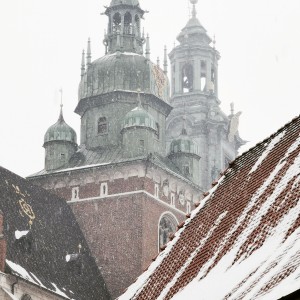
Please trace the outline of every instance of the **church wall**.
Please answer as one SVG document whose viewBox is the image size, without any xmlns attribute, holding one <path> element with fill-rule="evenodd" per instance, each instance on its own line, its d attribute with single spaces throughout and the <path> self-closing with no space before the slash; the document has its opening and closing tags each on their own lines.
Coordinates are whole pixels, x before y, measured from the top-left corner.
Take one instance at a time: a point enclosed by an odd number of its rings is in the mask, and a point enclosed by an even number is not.
<svg viewBox="0 0 300 300">
<path fill-rule="evenodd" d="M 160 218 L 163 214 L 168 212 L 175 216 L 179 224 L 185 219 L 185 215 L 202 196 L 202 191 L 192 186 L 187 182 L 146 161 L 139 161 L 131 164 L 99 167 L 54 174 L 50 176 L 31 179 L 32 182 L 51 190 L 67 200 L 73 211 L 99 267 L 110 292 L 114 297 L 121 294 L 123 290 L 135 280 L 149 264 L 152 258 L 158 254 L 158 245 L 159 223 Z M 101 194 L 101 188 L 106 185 L 106 195 Z M 77 192 L 77 198 L 74 198 L 74 188 Z"/>
<path fill-rule="evenodd" d="M 135 107 L 134 103 L 114 102 L 107 104 L 103 105 L 88 110 L 83 116 L 82 120 L 85 124 L 85 130 L 87 131 L 82 132 L 83 137 L 85 137 L 83 141 L 88 149 L 98 147 L 103 147 L 111 145 L 119 145 L 121 142 L 121 133 L 125 116 L 129 111 Z M 108 130 L 106 134 L 98 134 L 98 121 L 100 117 L 106 117 L 108 124 Z"/>
<path fill-rule="evenodd" d="M 113 298 L 121 293 L 126 287 L 130 285 L 137 276 L 141 273 L 142 233 L 142 217 L 141 213 L 142 209 L 142 194 L 136 194 L 131 196 L 118 196 L 105 201 L 100 200 L 87 201 L 70 204 L 78 222 L 84 234 L 98 266 L 101 270 L 104 279 Z"/>
<path fill-rule="evenodd" d="M 142 270 L 146 270 L 152 260 L 158 255 L 159 251 L 159 223 L 161 216 L 165 214 L 169 214 L 174 215 L 178 222 L 178 224 L 185 220 L 185 215 L 179 213 L 172 208 L 168 208 L 151 200 L 146 198 L 146 200 L 144 203 L 142 214 L 143 214 L 143 225 L 142 229 L 143 237 L 142 244 L 143 242 L 142 251 L 143 249 L 142 256 Z"/>
</svg>

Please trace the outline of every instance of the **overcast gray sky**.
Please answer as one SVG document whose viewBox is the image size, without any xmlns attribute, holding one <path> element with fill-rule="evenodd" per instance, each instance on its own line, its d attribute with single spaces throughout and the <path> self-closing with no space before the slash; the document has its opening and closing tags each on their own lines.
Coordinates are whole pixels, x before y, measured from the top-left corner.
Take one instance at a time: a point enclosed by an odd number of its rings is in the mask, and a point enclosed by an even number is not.
<svg viewBox="0 0 300 300">
<path fill-rule="evenodd" d="M 60 101 L 59 90 L 63 86 L 64 112 L 65 120 L 79 133 L 80 117 L 73 112 L 76 106 L 78 85 L 80 78 L 81 50 L 86 47 L 87 38 L 91 36 L 93 60 L 104 55 L 103 34 L 108 18 L 99 14 L 104 11 L 103 5 L 109 5 L 110 0 L 7 0 L 0 3 L 0 30 L 1 44 L 0 57 L 1 107 L 0 130 L 0 164 L 23 177 L 42 169 L 44 164 L 43 136 L 48 127 L 57 121 Z M 300 113 L 299 97 L 300 43 L 300 0 L 199 0 L 197 6 L 198 18 L 211 36 L 216 35 L 217 47 L 221 54 L 219 66 L 219 94 L 222 110 L 229 114 L 231 101 L 235 103 L 236 111 L 242 111 L 240 122 L 240 134 L 243 139 L 250 141 L 243 149 L 244 151 L 274 132 Z M 140 0 L 141 7 L 149 11 L 144 20 L 145 32 L 149 32 L 151 40 L 151 59 L 156 61 L 157 56 L 162 57 L 164 44 L 170 51 L 178 34 L 188 20 L 188 0 Z"/>
</svg>

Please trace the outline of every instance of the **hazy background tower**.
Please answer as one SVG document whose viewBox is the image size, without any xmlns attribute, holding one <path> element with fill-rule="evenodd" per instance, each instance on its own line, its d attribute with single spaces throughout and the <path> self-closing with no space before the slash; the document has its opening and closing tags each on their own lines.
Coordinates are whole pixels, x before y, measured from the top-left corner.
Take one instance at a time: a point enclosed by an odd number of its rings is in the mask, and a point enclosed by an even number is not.
<svg viewBox="0 0 300 300">
<path fill-rule="evenodd" d="M 167 120 L 167 152 L 171 152 L 170 145 L 174 139 L 177 139 L 181 132 L 182 127 L 181 122 L 183 115 L 186 114 L 186 127 L 187 135 L 197 143 L 199 148 L 200 162 L 200 172 L 197 183 L 202 189 L 207 189 L 212 181 L 217 177 L 219 172 L 225 168 L 236 156 L 239 148 L 245 142 L 239 137 L 237 128 L 231 129 L 231 134 L 234 138 L 228 139 L 229 133 L 230 123 L 232 118 L 236 120 L 238 116 L 234 117 L 234 111 L 229 117 L 220 109 L 220 101 L 218 97 L 218 62 L 220 58 L 220 54 L 215 48 L 215 41 L 209 37 L 206 30 L 201 24 L 197 17 L 196 5 L 199 0 L 190 0 L 193 6 L 192 10 L 192 14 L 188 22 L 177 37 L 179 45 L 174 47 L 169 56 L 171 63 L 171 105 L 174 107 Z"/>
</svg>

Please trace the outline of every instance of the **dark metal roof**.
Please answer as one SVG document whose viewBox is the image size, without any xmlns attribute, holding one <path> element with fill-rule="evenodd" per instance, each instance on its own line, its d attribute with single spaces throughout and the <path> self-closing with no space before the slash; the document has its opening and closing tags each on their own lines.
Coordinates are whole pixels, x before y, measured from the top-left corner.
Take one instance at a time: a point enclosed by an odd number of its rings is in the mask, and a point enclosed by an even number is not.
<svg viewBox="0 0 300 300">
<path fill-rule="evenodd" d="M 39 187 L 34 186 L 24 179 L 1 167 L 0 168 L 0 205 L 4 218 L 4 234 L 7 244 L 6 271 L 18 276 L 35 285 L 71 299 L 85 300 L 100 299 L 110 299 L 110 297 L 101 274 L 91 254 L 85 239 L 73 214 L 67 202 Z M 76 259 L 66 262 L 66 254 L 77 254 Z"/>
</svg>

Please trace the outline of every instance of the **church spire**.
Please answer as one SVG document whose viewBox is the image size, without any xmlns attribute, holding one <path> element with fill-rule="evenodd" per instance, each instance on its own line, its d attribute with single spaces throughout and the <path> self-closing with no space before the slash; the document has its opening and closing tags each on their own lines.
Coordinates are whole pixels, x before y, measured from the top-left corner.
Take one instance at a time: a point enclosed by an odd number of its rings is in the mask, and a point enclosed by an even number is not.
<svg viewBox="0 0 300 300">
<path fill-rule="evenodd" d="M 60 113 L 58 121 L 61 123 L 64 122 L 63 113 L 63 90 L 61 87 L 60 90 L 59 89 L 61 99 L 59 100 L 61 100 L 60 107 Z"/>
<path fill-rule="evenodd" d="M 190 0 L 190 1 L 193 5 L 192 14 L 192 18 L 196 18 L 197 16 L 196 6 L 195 6 L 198 2 L 198 0 Z"/>
<path fill-rule="evenodd" d="M 167 74 L 168 72 L 168 66 L 167 53 L 167 49 L 165 45 L 164 50 L 164 65 L 163 63 L 164 69 L 164 73 Z"/>
<path fill-rule="evenodd" d="M 145 50 L 146 57 L 149 61 L 150 59 L 150 39 L 149 34 L 147 34 L 146 41 L 146 52 Z"/>
<path fill-rule="evenodd" d="M 92 58 L 91 53 L 91 43 L 90 38 L 88 38 L 87 49 L 87 57 L 86 55 L 87 61 L 87 66 L 88 68 L 91 64 L 91 56 Z"/>
<path fill-rule="evenodd" d="M 82 54 L 81 69 L 81 77 L 82 79 L 85 73 L 85 52 L 83 49 Z"/>
</svg>

